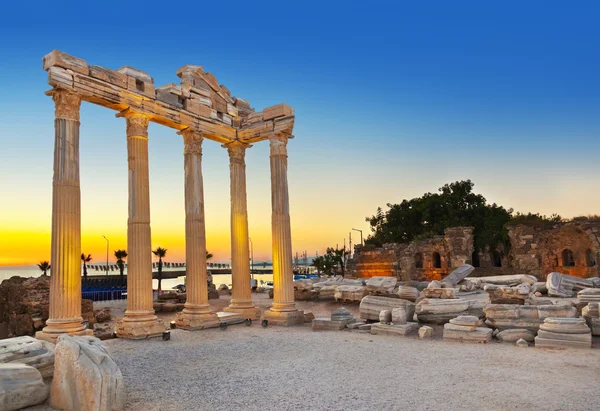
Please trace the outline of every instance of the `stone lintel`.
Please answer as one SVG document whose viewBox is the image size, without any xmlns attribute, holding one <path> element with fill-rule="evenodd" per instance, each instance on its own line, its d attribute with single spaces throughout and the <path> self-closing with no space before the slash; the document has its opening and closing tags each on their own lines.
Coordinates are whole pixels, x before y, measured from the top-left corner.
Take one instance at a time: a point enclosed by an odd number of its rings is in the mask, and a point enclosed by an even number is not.
<svg viewBox="0 0 600 411">
<path fill-rule="evenodd" d="M 116 70 L 120 73 L 132 77 L 145 83 L 154 84 L 154 79 L 147 73 L 138 69 L 134 68 L 130 66 L 124 66 Z"/>
</svg>

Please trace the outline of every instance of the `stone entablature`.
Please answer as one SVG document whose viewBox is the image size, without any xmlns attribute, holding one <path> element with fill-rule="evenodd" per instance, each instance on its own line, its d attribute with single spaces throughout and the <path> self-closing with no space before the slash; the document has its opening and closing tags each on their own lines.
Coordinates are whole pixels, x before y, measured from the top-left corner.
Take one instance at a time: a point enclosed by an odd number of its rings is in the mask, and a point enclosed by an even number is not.
<svg viewBox="0 0 600 411">
<path fill-rule="evenodd" d="M 204 133 L 205 138 L 224 143 L 239 140 L 246 143 L 250 143 L 268 139 L 272 133 L 281 133 L 291 135 L 295 118 L 293 108 L 285 104 L 280 104 L 266 108 L 261 112 L 256 112 L 246 100 L 232 96 L 229 90 L 223 85 L 219 85 L 214 75 L 205 71 L 202 66 L 186 65 L 177 70 L 177 76 L 181 78 L 180 85 L 170 84 L 156 88 L 152 77 L 143 71 L 127 66 L 114 70 L 88 64 L 86 60 L 55 50 L 43 57 L 43 67 L 48 73 L 48 83 L 54 87 L 70 91 L 78 96 L 83 100 L 121 112 L 128 109 L 144 115 L 151 121 L 179 130 L 189 128 Z"/>
</svg>

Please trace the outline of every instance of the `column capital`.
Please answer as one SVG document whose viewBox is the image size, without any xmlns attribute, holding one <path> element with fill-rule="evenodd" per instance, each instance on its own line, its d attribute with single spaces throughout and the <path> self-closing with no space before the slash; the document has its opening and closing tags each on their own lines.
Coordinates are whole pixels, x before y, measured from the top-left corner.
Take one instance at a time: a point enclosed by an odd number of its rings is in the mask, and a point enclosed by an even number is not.
<svg viewBox="0 0 600 411">
<path fill-rule="evenodd" d="M 135 137 L 139 137 L 148 138 L 148 132 L 149 118 L 147 115 L 135 111 L 130 109 L 127 109 L 123 111 L 116 114 L 116 117 L 122 117 L 126 119 L 126 132 L 127 138 Z"/>
<path fill-rule="evenodd" d="M 246 149 L 252 147 L 250 144 L 242 142 L 238 140 L 236 140 L 229 143 L 223 145 L 222 147 L 227 148 L 230 158 L 230 164 L 236 164 L 245 165 L 245 155 Z"/>
<path fill-rule="evenodd" d="M 80 121 L 80 114 L 81 98 L 79 95 L 67 90 L 57 88 L 47 92 L 46 94 L 51 96 L 55 104 L 55 118 L 76 121 Z"/>
<path fill-rule="evenodd" d="M 184 154 L 191 154 L 202 155 L 202 144 L 204 137 L 204 133 L 190 128 L 188 128 L 176 133 L 183 136 L 184 144 Z"/>
<path fill-rule="evenodd" d="M 270 156 L 287 156 L 287 144 L 289 139 L 294 137 L 292 135 L 285 133 L 271 133 L 268 137 L 270 144 Z"/>
</svg>

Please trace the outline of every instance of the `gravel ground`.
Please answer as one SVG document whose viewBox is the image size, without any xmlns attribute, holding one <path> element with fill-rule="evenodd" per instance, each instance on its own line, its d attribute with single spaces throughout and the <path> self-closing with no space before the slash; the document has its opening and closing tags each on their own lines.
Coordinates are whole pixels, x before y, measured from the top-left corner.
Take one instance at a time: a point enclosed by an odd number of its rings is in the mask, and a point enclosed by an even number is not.
<svg viewBox="0 0 600 411">
<path fill-rule="evenodd" d="M 453 409 L 470 410 L 542 409 L 547 410 L 598 410 L 600 402 L 600 350 L 553 350 L 517 347 L 509 344 L 492 343 L 486 345 L 455 343 L 439 340 L 420 340 L 416 337 L 375 336 L 354 332 L 313 332 L 308 325 L 290 328 L 274 327 L 263 328 L 256 322 L 250 327 L 239 325 L 231 326 L 225 331 L 215 329 L 192 332 L 172 330 L 171 341 L 151 340 L 140 341 L 112 340 L 106 342 L 125 377 L 128 409 L 149 411 L 154 410 L 365 410 L 369 409 L 384 410 L 400 409 L 423 410 Z"/>
</svg>

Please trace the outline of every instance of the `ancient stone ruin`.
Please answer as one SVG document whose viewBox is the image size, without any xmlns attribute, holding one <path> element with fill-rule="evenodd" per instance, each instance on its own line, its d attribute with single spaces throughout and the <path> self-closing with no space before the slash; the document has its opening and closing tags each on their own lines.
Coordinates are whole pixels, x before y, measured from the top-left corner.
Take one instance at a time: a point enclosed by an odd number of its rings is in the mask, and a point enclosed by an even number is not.
<svg viewBox="0 0 600 411">
<path fill-rule="evenodd" d="M 510 241 L 510 249 L 506 253 L 502 250 L 474 250 L 473 228 L 467 227 L 457 227 L 446 229 L 444 235 L 405 244 L 384 244 L 380 249 L 368 245 L 355 247 L 355 256 L 348 265 L 349 272 L 357 277 L 394 276 L 404 280 L 424 281 L 441 280 L 451 271 L 464 263 L 471 264 L 476 268 L 473 277 L 518 274 L 530 274 L 545 282 L 546 275 L 552 272 L 558 272 L 580 278 L 597 277 L 599 273 L 597 261 L 600 261 L 600 222 L 593 220 L 575 221 L 559 223 L 550 228 L 521 224 L 507 227 Z"/>
<path fill-rule="evenodd" d="M 127 66 L 114 70 L 89 64 L 83 59 L 55 50 L 43 57 L 43 67 L 48 73 L 48 82 L 53 88 L 47 93 L 55 102 L 55 146 L 53 190 L 50 299 L 48 321 L 36 337 L 53 341 L 61 334 L 88 334 L 81 313 L 81 281 L 79 259 L 81 251 L 79 170 L 79 131 L 81 102 L 85 101 L 115 110 L 118 117 L 125 119 L 128 156 L 129 190 L 127 306 L 125 317 L 116 325 L 117 334 L 123 338 L 139 339 L 161 335 L 165 328 L 153 310 L 150 214 L 149 210 L 148 127 L 150 121 L 175 129 L 182 138 L 185 187 L 187 299 L 176 326 L 186 329 L 199 329 L 219 325 L 218 317 L 208 306 L 205 227 L 202 165 L 202 144 L 205 139 L 220 143 L 229 152 L 231 185 L 231 245 L 233 293 L 230 306 L 225 309 L 244 318 L 258 319 L 262 312 L 251 303 L 245 160 L 245 151 L 253 144 L 267 139 L 270 144 L 274 294 L 272 308 L 263 314 L 272 324 L 290 325 L 304 322 L 304 314 L 296 309 L 294 300 L 287 170 L 287 144 L 292 135 L 295 117 L 292 107 L 281 104 L 256 112 L 246 100 L 232 96 L 230 91 L 201 66 L 186 65 L 176 71 L 181 83 L 156 87 L 153 78 L 146 72 Z"/>
</svg>

